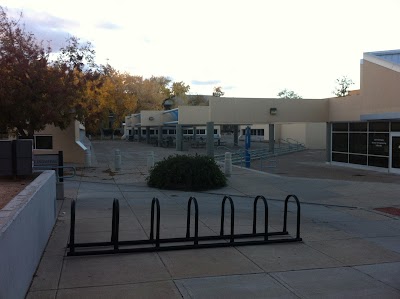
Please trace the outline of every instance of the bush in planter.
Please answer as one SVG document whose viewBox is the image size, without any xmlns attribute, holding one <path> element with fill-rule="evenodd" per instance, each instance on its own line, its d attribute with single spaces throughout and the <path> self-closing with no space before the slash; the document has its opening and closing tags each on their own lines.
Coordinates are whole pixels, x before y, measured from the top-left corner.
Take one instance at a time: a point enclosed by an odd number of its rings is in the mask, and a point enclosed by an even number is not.
<svg viewBox="0 0 400 299">
<path fill-rule="evenodd" d="M 178 155 L 174 156 L 170 156 L 159 162 L 150 170 L 150 176 L 146 178 L 148 186 L 163 189 L 188 190 L 203 190 L 219 188 L 226 186 L 226 178 L 212 157 L 196 155 L 197 156 Z"/>
</svg>

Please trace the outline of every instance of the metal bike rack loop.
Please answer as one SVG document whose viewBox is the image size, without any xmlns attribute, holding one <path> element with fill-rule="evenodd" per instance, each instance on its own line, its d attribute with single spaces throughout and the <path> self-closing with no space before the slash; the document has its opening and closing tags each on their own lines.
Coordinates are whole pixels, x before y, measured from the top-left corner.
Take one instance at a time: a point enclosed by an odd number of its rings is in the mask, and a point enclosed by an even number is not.
<svg viewBox="0 0 400 299">
<path fill-rule="evenodd" d="M 221 214 L 221 219 L 220 236 L 224 236 L 224 228 L 225 210 L 225 206 L 226 200 L 229 200 L 231 211 L 230 210 L 231 221 L 230 242 L 233 243 L 234 241 L 234 218 L 235 216 L 234 211 L 235 213 L 233 201 L 231 197 L 229 196 L 225 196 L 223 199 L 222 203 Z"/>
<path fill-rule="evenodd" d="M 190 197 L 188 201 L 187 216 L 187 223 L 186 234 L 186 238 L 190 238 L 190 226 L 191 210 L 191 206 L 192 202 L 194 202 L 195 210 L 195 227 L 194 240 L 194 244 L 197 245 L 198 243 L 198 217 L 199 219 L 198 205 L 197 201 L 195 197 Z"/>
<path fill-rule="evenodd" d="M 264 205 L 264 220 L 265 218 L 264 225 L 264 240 L 268 240 L 268 220 L 269 222 L 268 213 L 268 205 L 266 200 L 264 196 L 256 196 L 255 200 L 254 198 L 253 209 L 253 234 L 256 234 L 257 218 L 257 204 L 259 199 L 261 199 L 263 201 Z"/>
</svg>

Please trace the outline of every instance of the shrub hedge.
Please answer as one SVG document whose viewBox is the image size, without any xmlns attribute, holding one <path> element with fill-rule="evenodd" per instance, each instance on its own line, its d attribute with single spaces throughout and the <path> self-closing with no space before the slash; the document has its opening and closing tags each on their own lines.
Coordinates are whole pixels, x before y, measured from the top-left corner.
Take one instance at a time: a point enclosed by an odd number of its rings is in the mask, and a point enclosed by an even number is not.
<svg viewBox="0 0 400 299">
<path fill-rule="evenodd" d="M 226 178 L 212 157 L 198 155 L 194 156 L 180 155 L 174 155 L 166 158 L 161 161 L 156 163 L 154 167 L 150 170 L 150 174 L 147 178 L 147 182 L 148 186 L 163 189 L 169 189 L 191 191 L 196 191 L 214 189 L 226 186 Z"/>
</svg>

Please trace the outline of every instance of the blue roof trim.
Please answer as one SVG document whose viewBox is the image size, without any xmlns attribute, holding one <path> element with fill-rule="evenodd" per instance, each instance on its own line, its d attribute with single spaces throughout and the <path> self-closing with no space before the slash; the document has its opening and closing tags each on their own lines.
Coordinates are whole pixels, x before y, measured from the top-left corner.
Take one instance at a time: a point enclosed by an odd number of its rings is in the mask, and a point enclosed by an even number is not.
<svg viewBox="0 0 400 299">
<path fill-rule="evenodd" d="M 167 114 L 167 113 L 171 114 L 172 118 L 174 121 L 178 121 L 179 116 L 179 112 L 178 108 L 173 109 L 169 110 L 168 110 L 164 112 L 163 113 L 163 114 Z"/>
<path fill-rule="evenodd" d="M 387 112 L 389 113 L 384 113 L 370 114 L 360 115 L 360 120 L 366 121 L 371 120 L 385 120 L 400 119 L 400 112 Z"/>
</svg>

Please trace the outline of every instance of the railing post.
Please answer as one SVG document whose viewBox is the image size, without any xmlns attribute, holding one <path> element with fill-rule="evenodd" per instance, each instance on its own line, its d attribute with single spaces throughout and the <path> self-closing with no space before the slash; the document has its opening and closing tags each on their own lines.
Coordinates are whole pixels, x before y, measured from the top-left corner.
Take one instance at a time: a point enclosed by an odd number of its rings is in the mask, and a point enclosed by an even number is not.
<svg viewBox="0 0 400 299">
<path fill-rule="evenodd" d="M 234 241 L 234 206 L 233 201 L 230 196 L 225 196 L 223 199 L 222 203 L 221 216 L 221 221 L 220 236 L 224 236 L 224 226 L 225 208 L 225 203 L 227 199 L 229 200 L 231 209 L 231 223 L 230 242 L 233 243 Z"/>
<path fill-rule="evenodd" d="M 254 199 L 253 208 L 253 234 L 256 234 L 257 216 L 257 204 L 259 199 L 262 199 L 264 203 L 264 214 L 265 219 L 264 224 L 264 240 L 268 240 L 268 225 L 269 221 L 268 210 L 268 205 L 266 200 L 264 196 L 258 196 Z"/>
<path fill-rule="evenodd" d="M 198 243 L 198 205 L 197 201 L 195 197 L 190 197 L 188 201 L 187 216 L 187 221 L 186 238 L 190 238 L 190 227 L 191 209 L 191 205 L 192 201 L 194 202 L 195 210 L 195 227 L 194 240 L 194 244 L 197 245 Z"/>
<path fill-rule="evenodd" d="M 297 225 L 296 230 L 296 239 L 301 239 L 300 236 L 300 204 L 299 200 L 296 195 L 288 195 L 285 200 L 284 212 L 284 216 L 283 233 L 287 233 L 287 218 L 288 202 L 291 197 L 293 197 L 295 200 L 297 207 L 297 217 L 296 221 Z"/>
<path fill-rule="evenodd" d="M 56 171 L 57 176 L 56 189 L 56 196 L 57 200 L 63 200 L 64 198 L 64 168 L 63 155 L 63 151 L 59 151 L 58 154 L 58 167 Z"/>
<path fill-rule="evenodd" d="M 75 221 L 76 203 L 74 199 L 71 203 L 71 212 L 70 227 L 69 246 L 69 255 L 73 255 L 75 252 Z"/>
<path fill-rule="evenodd" d="M 63 158 L 63 151 L 59 151 L 58 154 L 58 167 L 59 165 L 58 172 L 59 182 L 62 183 L 63 183 L 64 179 L 63 181 L 64 174 L 64 170 L 63 165 L 64 167 Z"/>
</svg>

